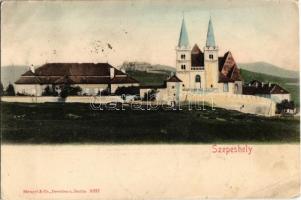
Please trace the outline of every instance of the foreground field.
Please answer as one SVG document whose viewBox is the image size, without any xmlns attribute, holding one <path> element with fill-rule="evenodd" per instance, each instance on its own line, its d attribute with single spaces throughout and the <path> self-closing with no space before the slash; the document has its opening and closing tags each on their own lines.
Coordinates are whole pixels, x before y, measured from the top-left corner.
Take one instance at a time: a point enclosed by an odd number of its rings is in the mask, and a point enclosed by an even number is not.
<svg viewBox="0 0 301 200">
<path fill-rule="evenodd" d="M 167 111 L 163 110 L 149 111 L 134 111 L 130 109 L 123 111 L 93 111 L 88 104 L 64 104 L 57 103 L 35 104 L 7 103 L 1 102 L 1 125 L 2 141 L 8 143 L 120 143 L 206 143 L 229 142 L 299 142 L 299 119 L 289 118 L 265 118 L 222 109 L 211 110 L 208 106 L 205 110 L 194 110 L 190 111 L 185 107 L 180 111 Z"/>
</svg>

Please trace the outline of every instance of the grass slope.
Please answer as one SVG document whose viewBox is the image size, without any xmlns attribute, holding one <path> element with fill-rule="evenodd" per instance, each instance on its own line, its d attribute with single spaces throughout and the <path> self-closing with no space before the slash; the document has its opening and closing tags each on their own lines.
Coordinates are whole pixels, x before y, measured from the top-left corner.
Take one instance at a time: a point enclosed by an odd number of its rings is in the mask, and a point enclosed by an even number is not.
<svg viewBox="0 0 301 200">
<path fill-rule="evenodd" d="M 269 63 L 263 62 L 255 62 L 253 63 L 243 63 L 239 64 L 239 66 L 242 70 L 243 69 L 254 72 L 261 73 L 274 76 L 277 76 L 291 78 L 299 78 L 299 72 L 285 69 L 282 68 Z"/>
<path fill-rule="evenodd" d="M 127 71 L 128 74 L 132 77 L 139 81 L 142 86 L 145 85 L 162 85 L 166 79 L 167 79 L 171 72 L 165 71 L 160 71 L 160 73 L 151 73 L 143 71 Z"/>
<path fill-rule="evenodd" d="M 135 111 L 128 109 L 125 111 L 95 111 L 91 110 L 88 104 L 67 104 L 55 103 L 35 104 L 7 103 L 1 102 L 2 117 L 1 126 L 2 141 L 8 143 L 86 143 L 90 142 L 113 143 L 195 143 L 240 142 L 299 142 L 299 119 L 289 118 L 267 118 L 221 109 L 212 110 L 207 107 L 207 110 L 196 110 L 190 111 L 186 108 L 181 111 Z"/>
</svg>

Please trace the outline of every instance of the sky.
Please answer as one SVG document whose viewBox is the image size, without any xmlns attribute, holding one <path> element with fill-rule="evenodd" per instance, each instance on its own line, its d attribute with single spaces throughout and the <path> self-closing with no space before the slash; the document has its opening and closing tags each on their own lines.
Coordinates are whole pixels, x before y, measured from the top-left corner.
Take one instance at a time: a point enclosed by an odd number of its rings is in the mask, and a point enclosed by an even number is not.
<svg viewBox="0 0 301 200">
<path fill-rule="evenodd" d="M 244 63 L 262 61 L 276 65 L 286 69 L 299 70 L 298 9 L 298 3 L 293 0 L 195 0 L 161 0 L 143 0 L 139 1 L 121 0 L 106 1 L 97 1 L 11 1 L 2 3 L 1 22 L 1 66 L 12 65 L 41 65 L 47 62 L 108 62 L 116 66 L 126 61 L 142 61 L 157 64 L 175 66 L 175 49 L 178 42 L 182 18 L 184 14 L 191 48 L 196 42 L 202 50 L 205 44 L 208 22 L 211 15 L 216 42 L 219 47 L 219 56 L 230 50 L 238 63 Z"/>
</svg>

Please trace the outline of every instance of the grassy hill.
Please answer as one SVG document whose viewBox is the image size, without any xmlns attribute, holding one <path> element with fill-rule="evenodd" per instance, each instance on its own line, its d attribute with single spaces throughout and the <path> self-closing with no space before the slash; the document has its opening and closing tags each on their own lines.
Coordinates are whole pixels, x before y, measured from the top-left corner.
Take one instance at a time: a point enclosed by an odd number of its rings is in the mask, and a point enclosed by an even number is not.
<svg viewBox="0 0 301 200">
<path fill-rule="evenodd" d="M 153 73 L 142 71 L 135 71 L 131 70 L 126 72 L 132 77 L 139 81 L 141 85 L 162 85 L 165 80 L 171 75 L 171 72 L 167 71 L 162 71 L 159 73 Z"/>
<path fill-rule="evenodd" d="M 261 73 L 274 76 L 289 78 L 299 78 L 299 72 L 297 71 L 287 70 L 277 66 L 273 65 L 269 63 L 263 62 L 256 62 L 252 63 L 241 63 L 237 65 L 242 69 L 243 69 L 254 72 Z"/>
<path fill-rule="evenodd" d="M 254 142 L 265 143 L 271 143 L 299 142 L 299 129 L 300 123 L 299 118 L 269 118 L 252 115 L 224 109 L 217 108 L 214 110 L 206 106 L 206 110 L 199 110 L 195 109 L 189 110 L 187 106 L 182 106 L 182 110 L 165 110 L 161 108 L 157 110 L 150 111 L 146 110 L 133 110 L 129 107 L 125 106 L 125 110 L 114 111 L 106 110 L 91 110 L 89 104 L 57 103 L 32 104 L 20 103 L 9 103 L 1 102 L 2 117 L 1 124 L 2 142 L 9 143 L 227 143 L 231 142 L 238 143 Z M 142 108 L 146 109 L 143 105 Z"/>
</svg>

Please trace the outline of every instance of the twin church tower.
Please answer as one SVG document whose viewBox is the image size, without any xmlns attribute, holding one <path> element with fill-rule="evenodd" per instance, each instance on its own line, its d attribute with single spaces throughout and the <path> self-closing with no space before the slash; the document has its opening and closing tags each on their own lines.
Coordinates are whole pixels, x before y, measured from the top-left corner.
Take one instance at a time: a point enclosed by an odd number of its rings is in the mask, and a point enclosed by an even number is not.
<svg viewBox="0 0 301 200">
<path fill-rule="evenodd" d="M 215 41 L 213 26 L 211 17 L 209 21 L 207 33 L 206 44 L 202 52 L 196 43 L 192 49 L 191 48 L 189 42 L 188 35 L 184 18 L 183 17 L 181 28 L 179 40 L 176 49 L 176 73 L 178 78 L 182 80 L 183 84 L 183 89 L 201 89 L 205 91 L 241 93 L 242 87 L 242 79 L 238 68 L 231 53 L 232 52 L 227 52 L 223 57 L 219 57 L 218 54 L 219 49 Z"/>
</svg>

